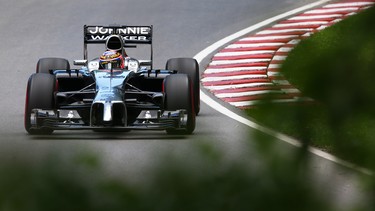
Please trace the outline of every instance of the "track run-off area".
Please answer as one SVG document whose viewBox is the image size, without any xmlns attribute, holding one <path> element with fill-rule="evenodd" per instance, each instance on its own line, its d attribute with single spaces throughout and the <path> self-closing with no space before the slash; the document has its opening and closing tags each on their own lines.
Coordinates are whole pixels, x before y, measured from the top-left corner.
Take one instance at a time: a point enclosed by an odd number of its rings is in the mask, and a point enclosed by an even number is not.
<svg viewBox="0 0 375 211">
<path fill-rule="evenodd" d="M 293 103 L 313 101 L 313 99 L 306 97 L 285 78 L 280 72 L 281 65 L 289 53 L 302 39 L 306 39 L 312 35 L 361 11 L 370 8 L 375 4 L 375 0 L 345 0 L 337 1 L 323 0 L 293 10 L 271 18 L 242 30 L 215 43 L 197 54 L 195 58 L 200 62 L 210 54 L 214 53 L 208 65 L 202 75 L 201 82 L 204 88 L 217 98 L 232 106 L 242 109 L 248 109 L 260 102 L 266 95 L 272 94 L 274 103 Z M 216 110 L 241 123 L 275 137 L 294 146 L 300 147 L 301 143 L 295 139 L 262 126 L 232 111 L 201 91 L 201 100 Z M 344 166 L 355 169 L 366 174 L 374 174 L 370 171 L 354 165 L 316 148 L 310 146 L 309 151 L 316 155 Z"/>
<path fill-rule="evenodd" d="M 280 72 L 281 63 L 286 59 L 287 55 L 302 39 L 306 39 L 313 34 L 326 28 L 346 18 L 374 5 L 375 0 L 346 0 L 338 2 L 327 4 L 323 6 L 305 11 L 292 17 L 282 20 L 273 25 L 258 32 L 235 41 L 228 45 L 213 56 L 212 60 L 202 75 L 202 85 L 211 92 L 218 98 L 234 106 L 241 108 L 248 108 L 254 105 L 267 94 L 274 94 L 274 102 L 291 102 L 306 101 L 313 100 L 302 96 L 304 95 L 286 80 Z"/>
</svg>

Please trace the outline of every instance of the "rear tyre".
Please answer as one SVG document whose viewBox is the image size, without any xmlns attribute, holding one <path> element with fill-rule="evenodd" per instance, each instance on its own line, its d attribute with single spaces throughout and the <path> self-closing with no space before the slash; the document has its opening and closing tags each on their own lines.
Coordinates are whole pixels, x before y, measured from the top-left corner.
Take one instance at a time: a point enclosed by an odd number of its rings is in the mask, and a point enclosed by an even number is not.
<svg viewBox="0 0 375 211">
<path fill-rule="evenodd" d="M 25 128 L 28 133 L 32 135 L 47 134 L 51 134 L 54 130 L 47 128 L 35 129 L 31 129 L 31 123 L 30 118 L 32 109 L 38 108 L 41 109 L 54 109 L 54 93 L 56 84 L 56 80 L 54 75 L 43 73 L 36 73 L 31 75 L 28 81 L 26 95 L 25 109 L 24 120 Z"/>
<path fill-rule="evenodd" d="M 193 99 L 194 97 L 192 91 L 191 84 L 189 78 L 186 74 L 173 74 L 166 77 L 164 81 L 164 91 L 165 97 L 164 102 L 164 106 L 166 110 L 174 110 L 185 109 L 187 112 L 187 123 L 186 128 L 181 130 L 173 129 L 167 129 L 167 134 L 190 134 L 194 131 L 196 122 L 194 109 L 193 106 Z"/>
<path fill-rule="evenodd" d="M 192 58 L 172 58 L 167 61 L 166 65 L 166 69 L 169 70 L 175 70 L 179 72 L 177 73 L 183 73 L 188 75 L 192 84 L 194 96 L 194 103 L 193 101 L 195 114 L 198 115 L 198 114 L 200 110 L 200 91 L 199 70 L 199 66 L 196 60 Z"/>
<path fill-rule="evenodd" d="M 63 58 L 42 58 L 38 61 L 36 69 L 36 73 L 50 73 L 50 70 L 57 70 L 55 69 L 64 70 L 69 70 L 70 68 L 70 66 L 69 61 Z"/>
</svg>

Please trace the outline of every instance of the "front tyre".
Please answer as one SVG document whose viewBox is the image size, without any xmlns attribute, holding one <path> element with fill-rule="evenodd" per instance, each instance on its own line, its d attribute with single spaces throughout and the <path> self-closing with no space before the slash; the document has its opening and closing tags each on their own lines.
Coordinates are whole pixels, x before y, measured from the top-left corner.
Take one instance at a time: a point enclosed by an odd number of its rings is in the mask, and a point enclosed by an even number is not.
<svg viewBox="0 0 375 211">
<path fill-rule="evenodd" d="M 187 123 L 186 128 L 181 130 L 173 129 L 167 129 L 167 134 L 190 134 L 194 131 L 196 122 L 195 113 L 193 104 L 194 100 L 194 96 L 192 90 L 191 84 L 189 78 L 186 74 L 173 74 L 166 77 L 164 81 L 164 95 L 165 93 L 164 104 L 165 110 L 171 110 L 171 111 L 183 109 L 187 111 Z"/>
<path fill-rule="evenodd" d="M 31 129 L 31 122 L 30 118 L 32 109 L 38 108 L 41 109 L 54 109 L 54 93 L 56 85 L 56 81 L 55 76 L 50 74 L 44 73 L 36 73 L 31 75 L 28 81 L 26 95 L 25 107 L 24 122 L 25 128 L 28 133 L 32 135 L 47 134 L 51 134 L 54 130 L 47 128 Z"/>
<path fill-rule="evenodd" d="M 199 71 L 199 67 L 198 63 L 195 59 L 191 58 L 172 58 L 167 61 L 166 65 L 166 69 L 169 70 L 176 70 L 178 73 L 187 74 L 192 84 L 194 96 L 194 101 L 193 103 L 194 107 L 195 113 L 197 116 L 200 110 L 200 88 Z"/>
<path fill-rule="evenodd" d="M 50 57 L 52 58 L 42 58 L 38 60 L 36 68 L 36 73 L 50 73 L 50 70 L 68 70 L 70 69 L 70 65 L 68 60 L 63 58 L 56 58 Z"/>
</svg>

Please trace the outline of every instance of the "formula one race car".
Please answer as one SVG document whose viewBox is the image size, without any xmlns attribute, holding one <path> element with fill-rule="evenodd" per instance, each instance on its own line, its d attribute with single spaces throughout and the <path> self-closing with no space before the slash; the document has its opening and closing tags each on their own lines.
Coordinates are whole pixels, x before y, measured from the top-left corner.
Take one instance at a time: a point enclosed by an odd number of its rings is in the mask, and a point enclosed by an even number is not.
<svg viewBox="0 0 375 211">
<path fill-rule="evenodd" d="M 169 133 L 190 134 L 194 131 L 195 127 L 196 116 L 200 109 L 199 84 L 199 67 L 197 61 L 192 58 L 173 58 L 168 60 L 165 69 L 153 69 L 152 54 L 152 26 L 90 26 L 84 25 L 84 60 L 74 60 L 74 65 L 82 67 L 78 69 L 71 69 L 68 60 L 61 58 L 42 58 L 37 62 L 36 73 L 31 75 L 28 81 L 25 108 L 25 129 L 30 134 L 50 134 L 55 130 L 79 130 L 88 129 L 96 131 L 124 131 L 145 129 L 158 130 L 165 130 Z M 150 47 L 151 57 L 147 60 L 138 60 L 127 56 L 125 48 L 134 48 L 143 44 Z M 105 53 L 99 58 L 88 61 L 88 44 L 105 44 Z"/>
</svg>

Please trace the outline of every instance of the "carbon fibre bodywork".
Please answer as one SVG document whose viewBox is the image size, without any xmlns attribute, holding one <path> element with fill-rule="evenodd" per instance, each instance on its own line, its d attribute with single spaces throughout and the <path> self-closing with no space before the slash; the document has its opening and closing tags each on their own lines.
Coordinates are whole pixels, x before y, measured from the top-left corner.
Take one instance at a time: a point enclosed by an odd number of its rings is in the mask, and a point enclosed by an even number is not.
<svg viewBox="0 0 375 211">
<path fill-rule="evenodd" d="M 164 78 L 175 72 L 164 70 L 151 70 L 135 72 L 127 70 L 97 70 L 90 72 L 83 69 L 74 71 L 58 70 L 53 71 L 57 81 L 58 86 L 55 95 L 55 109 L 49 110 L 38 108 L 33 109 L 30 117 L 32 128 L 38 128 L 47 127 L 54 130 L 67 129 L 105 129 L 112 128 L 128 130 L 129 129 L 156 129 L 183 128 L 186 123 L 186 110 L 182 110 L 168 111 L 164 109 L 163 101 L 164 95 L 162 89 Z"/>
</svg>

